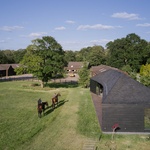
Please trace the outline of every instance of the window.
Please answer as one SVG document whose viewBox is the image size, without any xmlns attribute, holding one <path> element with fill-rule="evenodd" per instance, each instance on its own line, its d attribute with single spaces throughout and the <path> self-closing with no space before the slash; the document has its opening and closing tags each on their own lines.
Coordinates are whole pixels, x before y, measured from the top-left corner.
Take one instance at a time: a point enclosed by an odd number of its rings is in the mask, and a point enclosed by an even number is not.
<svg viewBox="0 0 150 150">
<path fill-rule="evenodd" d="M 150 130 L 150 108 L 146 108 L 144 113 L 145 113 L 144 117 L 144 121 L 145 129 L 146 129 Z"/>
</svg>

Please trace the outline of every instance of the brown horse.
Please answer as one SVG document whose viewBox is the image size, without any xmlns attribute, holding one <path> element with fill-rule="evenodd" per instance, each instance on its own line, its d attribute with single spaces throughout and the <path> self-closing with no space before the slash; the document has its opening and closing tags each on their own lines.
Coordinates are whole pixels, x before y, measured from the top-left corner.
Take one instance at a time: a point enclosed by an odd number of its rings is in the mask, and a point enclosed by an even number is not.
<svg viewBox="0 0 150 150">
<path fill-rule="evenodd" d="M 43 102 L 39 104 L 38 105 L 38 109 L 37 107 L 38 111 L 38 115 L 41 119 L 42 115 L 42 111 L 44 115 L 45 108 L 45 104 L 48 108 L 48 102 Z"/>
<path fill-rule="evenodd" d="M 60 93 L 57 93 L 52 99 L 52 106 L 54 110 L 56 103 L 58 107 L 58 96 L 61 96 Z"/>
</svg>

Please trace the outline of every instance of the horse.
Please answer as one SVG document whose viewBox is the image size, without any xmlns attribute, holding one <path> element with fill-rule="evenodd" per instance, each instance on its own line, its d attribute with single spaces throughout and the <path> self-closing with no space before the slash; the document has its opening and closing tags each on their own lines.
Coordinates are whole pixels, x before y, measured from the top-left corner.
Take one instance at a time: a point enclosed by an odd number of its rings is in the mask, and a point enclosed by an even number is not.
<svg viewBox="0 0 150 150">
<path fill-rule="evenodd" d="M 42 103 L 40 104 L 38 104 L 38 109 L 37 107 L 38 113 L 38 117 L 41 118 L 42 116 Z"/>
<path fill-rule="evenodd" d="M 42 113 L 42 111 L 44 115 L 45 108 L 45 104 L 48 108 L 48 102 L 43 102 L 39 104 L 38 105 L 38 115 L 41 119 Z"/>
<path fill-rule="evenodd" d="M 58 107 L 58 96 L 61 96 L 60 93 L 57 93 L 52 99 L 52 106 L 54 110 L 56 103 Z"/>
<path fill-rule="evenodd" d="M 48 106 L 48 102 L 42 102 L 42 109 L 44 114 L 45 108 L 46 110 L 45 106 L 49 107 Z"/>
</svg>

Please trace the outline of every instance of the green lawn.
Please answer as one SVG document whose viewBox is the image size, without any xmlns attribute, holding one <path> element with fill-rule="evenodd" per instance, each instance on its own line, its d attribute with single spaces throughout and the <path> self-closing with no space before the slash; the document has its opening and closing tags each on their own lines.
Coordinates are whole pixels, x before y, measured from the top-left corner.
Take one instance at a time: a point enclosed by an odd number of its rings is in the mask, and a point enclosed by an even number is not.
<svg viewBox="0 0 150 150">
<path fill-rule="evenodd" d="M 53 84 L 49 85 L 42 90 L 39 85 L 38 87 L 38 83 L 27 81 L 17 81 L 13 82 L 0 82 L 0 150 L 66 150 L 82 150 L 83 145 L 88 139 L 96 141 L 95 149 L 106 150 L 111 148 L 109 147 L 117 147 L 118 150 L 148 150 L 149 146 L 150 140 L 148 135 L 115 135 L 114 143 L 111 142 L 111 135 L 105 135 L 101 133 L 89 90 L 90 89 L 85 89 L 72 85 Z M 51 99 L 55 92 L 60 92 L 62 97 L 59 97 L 60 105 L 53 111 L 50 106 L 46 111 L 46 115 L 41 118 L 38 118 L 37 111 L 37 101 L 40 97 L 44 101 L 48 101 L 49 105 L 51 105 Z"/>
<path fill-rule="evenodd" d="M 91 99 L 88 89 L 74 88 L 64 88 L 62 84 L 60 87 L 54 88 L 47 87 L 42 89 L 38 86 L 32 86 L 34 82 L 24 81 L 18 81 L 16 82 L 4 82 L 0 83 L 0 107 L 1 105 L 0 114 L 0 136 L 0 149 L 25 149 L 30 150 L 47 149 L 45 150 L 51 149 L 55 150 L 66 149 L 76 150 L 82 148 L 82 145 L 86 139 L 91 137 L 96 138 L 99 134 L 99 128 L 93 105 Z M 53 112 L 50 106 L 46 111 L 46 115 L 42 118 L 38 118 L 37 111 L 37 101 L 40 97 L 44 101 L 48 101 L 49 105 L 51 105 L 51 99 L 55 92 L 60 92 L 62 97 L 59 97 L 60 104 Z M 86 110 L 83 114 L 82 109 L 85 107 L 90 110 Z M 86 121 L 86 127 L 88 128 L 84 129 L 85 121 L 84 123 L 83 117 Z M 88 118 L 89 116 L 91 120 L 91 123 Z M 80 118 L 80 114 L 81 114 L 83 118 Z"/>
</svg>

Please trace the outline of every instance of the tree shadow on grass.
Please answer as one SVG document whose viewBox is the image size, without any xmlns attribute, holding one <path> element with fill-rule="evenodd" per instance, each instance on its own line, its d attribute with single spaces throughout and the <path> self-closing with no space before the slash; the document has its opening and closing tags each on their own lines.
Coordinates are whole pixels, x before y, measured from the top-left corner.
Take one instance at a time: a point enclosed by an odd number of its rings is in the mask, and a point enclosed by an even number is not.
<svg viewBox="0 0 150 150">
<path fill-rule="evenodd" d="M 58 106 L 57 104 L 54 109 L 52 106 L 53 105 L 48 106 L 45 110 L 44 115 L 45 116 L 51 113 L 56 109 L 60 107 L 65 104 L 65 103 L 69 101 L 70 100 L 61 100 L 58 102 Z"/>
<path fill-rule="evenodd" d="M 56 88 L 74 88 L 78 87 L 78 82 L 74 81 L 70 82 L 65 82 L 55 83 L 57 82 L 53 83 L 47 83 L 45 87 Z"/>
</svg>

